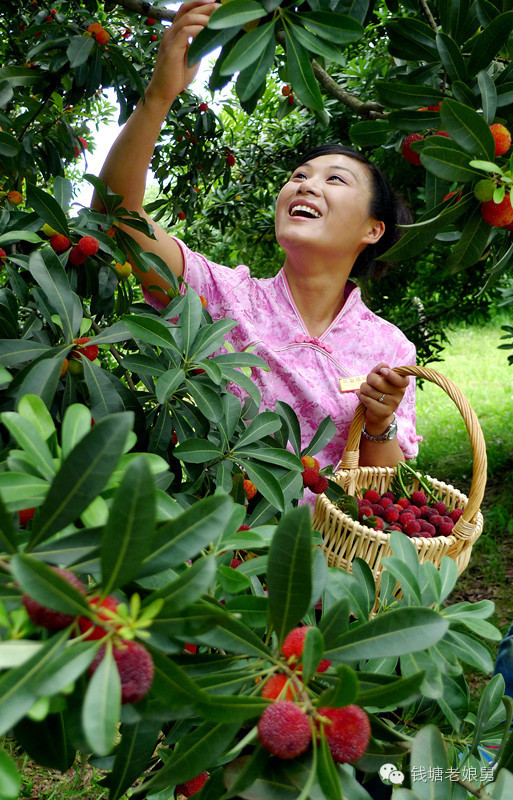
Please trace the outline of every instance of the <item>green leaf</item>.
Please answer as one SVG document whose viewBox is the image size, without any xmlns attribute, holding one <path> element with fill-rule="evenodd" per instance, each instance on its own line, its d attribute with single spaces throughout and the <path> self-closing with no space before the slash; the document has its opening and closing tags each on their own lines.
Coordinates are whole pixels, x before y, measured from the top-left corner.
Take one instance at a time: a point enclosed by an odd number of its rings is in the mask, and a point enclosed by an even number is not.
<svg viewBox="0 0 513 800">
<path fill-rule="evenodd" d="M 4 749 L 0 748 L 0 796 L 1 800 L 17 800 L 21 786 L 21 776 L 18 771 L 14 760 L 6 753 Z"/>
<path fill-rule="evenodd" d="M 5 505 L 10 510 L 9 518 L 11 519 L 12 512 L 31 507 L 37 507 L 42 504 L 49 488 L 48 481 L 42 478 L 22 472 L 14 472 L 0 472 L 0 489 Z"/>
<path fill-rule="evenodd" d="M 317 773 L 317 779 L 323 793 L 324 800 L 343 800 L 342 790 L 337 769 L 333 760 L 325 735 L 321 735 L 319 739 L 318 750 Z"/>
<path fill-rule="evenodd" d="M 102 573 L 102 590 L 105 595 L 109 594 L 116 588 L 129 582 L 138 571 L 141 562 L 145 557 L 150 547 L 155 518 L 155 487 L 153 476 L 143 454 L 130 463 L 110 507 L 108 521 L 103 533 L 100 550 Z"/>
<path fill-rule="evenodd" d="M 446 262 L 446 266 L 449 273 L 454 273 L 459 270 L 472 266 L 479 261 L 488 242 L 491 231 L 490 225 L 482 218 L 479 206 L 474 209 L 472 213 L 468 218 L 462 231 L 461 237 L 451 250 Z"/>
<path fill-rule="evenodd" d="M 511 772 L 506 769 L 501 769 L 498 773 L 496 778 L 492 784 L 486 784 L 486 790 L 493 799 L 494 800 L 509 800 L 513 791 L 513 776 Z"/>
<path fill-rule="evenodd" d="M 188 289 L 183 299 L 183 304 L 179 319 L 179 326 L 182 343 L 182 348 L 185 359 L 189 358 L 190 350 L 201 324 L 202 318 L 202 305 L 198 295 L 193 289 Z"/>
<path fill-rule="evenodd" d="M 24 230 L 19 231 L 17 230 L 11 230 L 1 235 L 0 236 L 0 244 L 3 245 L 15 243 L 21 241 L 25 241 L 37 244 L 43 241 L 37 234 Z"/>
<path fill-rule="evenodd" d="M 49 713 L 44 719 L 36 721 L 28 717 L 20 721 L 14 728 L 14 736 L 17 742 L 26 752 L 28 756 L 40 766 L 65 772 L 72 766 L 77 754 L 68 737 L 63 712 L 59 713 Z M 46 698 L 41 698 L 40 702 L 48 702 Z M 4 798 L 1 792 L 0 798 Z"/>
<path fill-rule="evenodd" d="M 252 0 L 230 0 L 230 2 L 224 4 L 211 15 L 208 22 L 208 28 L 212 30 L 219 30 L 234 27 L 240 28 L 247 23 L 261 18 L 266 16 L 267 12 L 259 3 Z"/>
<path fill-rule="evenodd" d="M 502 674 L 495 674 L 486 685 L 484 690 L 481 695 L 476 718 L 476 723 L 470 749 L 470 754 L 477 754 L 479 745 L 483 735 L 489 724 L 490 719 L 494 713 L 501 706 L 502 698 L 504 694 L 504 678 Z"/>
<path fill-rule="evenodd" d="M 85 355 L 80 356 L 84 369 L 84 379 L 88 389 L 92 416 L 96 422 L 109 415 L 124 411 L 124 406 L 123 401 L 113 382 L 114 376 L 111 377 L 109 372 L 88 359 Z"/>
<path fill-rule="evenodd" d="M 481 71 L 486 69 L 507 41 L 510 34 L 513 29 L 513 11 L 509 11 L 498 16 L 487 25 L 485 29 L 478 36 L 474 38 L 467 67 L 469 77 L 473 77 Z"/>
<path fill-rule="evenodd" d="M 484 119 L 488 125 L 492 124 L 495 117 L 497 106 L 497 93 L 494 82 L 485 70 L 478 73 L 478 84 L 481 95 L 481 103 L 483 111 L 483 115 Z"/>
<path fill-rule="evenodd" d="M 456 80 L 465 81 L 467 77 L 466 70 L 466 66 L 458 44 L 446 33 L 439 31 L 436 35 L 436 42 L 439 54 L 445 69 L 452 82 Z"/>
<path fill-rule="evenodd" d="M 101 645 L 97 640 L 87 642 L 73 642 L 73 646 L 69 646 L 53 659 L 38 675 L 38 692 L 40 696 L 51 695 L 65 689 L 82 675 L 93 660 Z"/>
<path fill-rule="evenodd" d="M 58 385 L 60 373 L 62 366 L 62 360 L 58 358 L 52 358 L 50 359 L 41 359 L 32 365 L 27 369 L 21 382 L 17 384 L 15 388 L 11 386 L 10 391 L 18 403 L 21 398 L 27 394 L 34 394 L 40 397 L 47 406 L 51 407 Z"/>
<path fill-rule="evenodd" d="M 101 492 L 115 468 L 125 448 L 126 441 L 133 422 L 132 412 L 125 412 L 101 419 L 63 461 L 35 521 L 29 549 L 33 549 L 38 544 L 64 528 L 76 519 Z"/>
<path fill-rule="evenodd" d="M 199 702 L 205 698 L 205 694 L 180 666 L 162 652 L 154 648 L 149 648 L 154 662 L 155 669 L 152 687 L 152 695 L 158 699 L 168 709 L 196 707 Z"/>
<path fill-rule="evenodd" d="M 309 443 L 301 452 L 301 456 L 313 455 L 321 450 L 332 440 L 336 433 L 336 427 L 332 419 L 328 416 L 323 419 L 319 425 L 316 432 Z"/>
<path fill-rule="evenodd" d="M 244 467 L 250 481 L 252 481 L 264 498 L 276 508 L 281 511 L 285 511 L 285 496 L 281 485 L 277 478 L 267 469 L 258 463 L 246 461 Z"/>
<path fill-rule="evenodd" d="M 450 629 L 447 634 L 446 641 L 459 660 L 474 667 L 481 670 L 486 673 L 491 673 L 493 670 L 493 661 L 489 650 L 475 638 L 456 630 Z"/>
<path fill-rule="evenodd" d="M 203 556 L 197 560 L 176 579 L 150 594 L 143 602 L 143 608 L 149 605 L 157 599 L 161 599 L 165 602 L 161 612 L 164 617 L 169 613 L 175 613 L 195 602 L 209 589 L 215 579 L 216 563 L 214 556 Z"/>
<path fill-rule="evenodd" d="M 52 249 L 34 250 L 29 257 L 28 267 L 32 275 L 44 292 L 50 306 L 60 317 L 68 345 L 72 341 L 73 337 L 78 334 L 83 315 L 81 302 L 78 297 L 71 289 L 68 278 L 60 261 Z M 56 206 L 55 200 L 50 198 Z"/>
<path fill-rule="evenodd" d="M 211 324 L 201 327 L 190 347 L 189 360 L 197 360 L 204 359 L 222 346 L 224 342 L 224 335 L 235 327 L 238 324 L 233 320 L 224 318 L 215 321 Z M 217 362 L 218 357 L 215 357 L 212 361 Z M 246 354 L 239 354 L 243 357 Z M 234 364 L 234 366 L 239 366 L 239 364 Z M 237 354 L 229 354 L 236 356 Z M 264 363 L 262 359 L 260 363 Z"/>
<path fill-rule="evenodd" d="M 416 18 L 406 18 L 396 19 L 386 25 L 386 30 L 390 38 L 389 51 L 391 55 L 399 58 L 416 62 L 423 60 L 429 63 L 437 60 L 438 55 L 435 40 L 436 34 L 429 24 Z"/>
<path fill-rule="evenodd" d="M 264 411 L 256 416 L 241 435 L 238 440 L 237 447 L 248 445 L 274 433 L 281 427 L 281 422 L 279 417 L 275 412 L 269 411 Z M 232 2 L 235 0 L 229 0 Z"/>
<path fill-rule="evenodd" d="M 349 131 L 350 140 L 360 147 L 377 146 L 385 143 L 389 137 L 392 130 L 389 120 L 366 120 L 352 124 Z"/>
<path fill-rule="evenodd" d="M 0 154 L 9 158 L 17 156 L 20 150 L 21 146 L 17 139 L 9 133 L 1 130 L 0 135 Z"/>
<path fill-rule="evenodd" d="M 39 560 L 23 554 L 18 554 L 11 560 L 13 574 L 23 591 L 42 605 L 69 615 L 78 616 L 89 610 L 89 606 L 83 594 L 48 566 Z"/>
<path fill-rule="evenodd" d="M 31 422 L 38 430 L 45 441 L 56 432 L 55 425 L 51 415 L 46 406 L 38 395 L 24 395 L 18 404 L 18 413 L 23 417 Z"/>
<path fill-rule="evenodd" d="M 411 753 L 410 769 L 417 774 L 431 775 L 436 770 L 441 770 L 440 775 L 445 775 L 449 765 L 448 758 L 443 738 L 439 730 L 433 724 L 428 724 L 419 731 L 415 737 Z M 419 800 L 447 800 L 448 788 L 446 781 L 419 780 L 412 783 Z"/>
<path fill-rule="evenodd" d="M 421 594 L 418 580 L 410 568 L 401 558 L 392 557 L 383 558 L 383 565 L 393 576 L 399 582 L 403 592 L 404 599 L 411 605 L 421 605 Z"/>
<path fill-rule="evenodd" d="M 216 30 L 205 26 L 195 38 L 188 50 L 187 55 L 187 66 L 192 66 L 197 63 L 207 54 L 231 41 L 240 31 L 237 27 Z"/>
<path fill-rule="evenodd" d="M 490 160 L 494 159 L 495 145 L 493 137 L 488 125 L 482 116 L 467 106 L 454 100 L 446 98 L 441 103 L 441 121 L 444 128 L 455 142 L 471 155 Z"/>
<path fill-rule="evenodd" d="M 174 750 L 170 758 L 158 772 L 147 782 L 142 785 L 145 790 L 164 788 L 184 782 L 196 776 L 201 769 L 207 769 L 214 766 L 222 752 L 227 749 L 233 738 L 239 729 L 239 724 L 226 724 L 207 721 L 201 724 L 190 733 L 184 736 Z"/>
<path fill-rule="evenodd" d="M 469 166 L 470 155 L 462 151 L 458 145 L 449 139 L 438 137 L 430 137 L 423 148 L 421 154 L 421 161 L 425 168 L 441 179 L 447 181 L 455 181 L 463 183 L 475 180 L 482 175 Z M 458 211 L 462 209 L 461 200 L 452 206 L 451 210 L 459 206 Z M 446 214 L 440 220 L 447 220 Z"/>
<path fill-rule="evenodd" d="M 2 495 L 1 486 L 0 489 L 0 552 L 9 553 L 15 553 L 17 550 L 17 537 L 12 518 L 12 514 L 8 512 Z"/>
<path fill-rule="evenodd" d="M 53 228 L 58 232 L 70 238 L 70 234 L 66 216 L 57 201 L 48 193 L 30 183 L 27 183 L 27 205 L 31 206 L 42 220 Z"/>
<path fill-rule="evenodd" d="M 4 412 L 1 417 L 3 423 L 24 451 L 31 464 L 35 466 L 41 476 L 47 479 L 51 479 L 55 474 L 55 466 L 51 452 L 46 442 L 41 435 L 37 427 L 27 419 L 15 412 Z"/>
<path fill-rule="evenodd" d="M 223 408 L 221 399 L 217 390 L 211 388 L 202 381 L 197 380 L 185 379 L 185 388 L 205 417 L 212 422 L 217 422 L 223 418 Z M 236 0 L 229 0 L 233 2 Z"/>
<path fill-rule="evenodd" d="M 287 634 L 301 619 L 308 609 L 311 592 L 311 536 L 310 511 L 307 506 L 302 506 L 288 512 L 279 522 L 269 550 L 269 563 L 267 579 L 270 619 L 278 638 L 280 645 Z"/>
<path fill-rule="evenodd" d="M 358 40 L 364 35 L 364 28 L 358 21 L 351 17 L 336 12 L 318 11 L 310 11 L 290 15 L 295 21 L 299 21 L 304 27 L 313 33 L 324 38 L 329 42 L 339 44 L 348 44 Z M 296 35 L 296 26 L 294 26 L 294 32 Z"/>
<path fill-rule="evenodd" d="M 52 637 L 39 648 L 35 654 L 21 665 L 10 670 L 0 677 L 0 736 L 5 735 L 30 709 L 39 697 L 38 686 L 38 675 L 63 651 L 69 636 L 68 631 L 64 631 Z"/>
<path fill-rule="evenodd" d="M 268 48 L 270 42 L 274 42 L 274 31 L 276 20 L 272 20 L 244 34 L 236 43 L 223 63 L 220 70 L 220 75 L 231 75 L 238 71 L 242 70 L 256 62 Z"/>
<path fill-rule="evenodd" d="M 71 69 L 76 69 L 86 63 L 95 44 L 95 39 L 91 36 L 79 35 L 81 36 L 73 36 L 70 38 L 66 54 L 69 60 Z"/>
<path fill-rule="evenodd" d="M 286 24 L 285 29 L 285 33 L 287 60 L 289 74 L 293 76 L 292 81 L 294 90 L 303 104 L 309 108 L 316 110 L 320 110 L 324 108 L 323 100 L 307 53 L 295 35 L 292 25 Z"/>
<path fill-rule="evenodd" d="M 249 446 L 239 447 L 237 444 L 233 449 L 233 455 L 239 458 L 250 458 L 284 467 L 285 469 L 289 469 L 302 471 L 304 468 L 299 458 L 289 451 L 277 448 L 262 446 Z"/>
<path fill-rule="evenodd" d="M 380 80 L 376 82 L 376 89 L 379 101 L 386 106 L 394 108 L 395 107 L 403 109 L 408 106 L 416 108 L 419 106 L 434 105 L 443 98 L 439 90 L 423 85 L 401 83 L 397 81 L 391 81 L 389 82 Z"/>
<path fill-rule="evenodd" d="M 176 389 L 181 386 L 185 378 L 185 374 L 183 370 L 178 368 L 173 368 L 163 373 L 157 380 L 155 384 L 155 392 L 158 402 L 162 404 L 166 402 L 173 394 Z"/>
<path fill-rule="evenodd" d="M 448 622 L 436 612 L 430 609 L 410 607 L 393 610 L 341 635 L 338 640 L 338 646 L 325 652 L 325 657 L 335 662 L 373 657 L 378 653 L 382 656 L 396 656 L 425 649 L 440 640 L 448 631 Z"/>
<path fill-rule="evenodd" d="M 169 348 L 174 351 L 179 352 L 177 346 L 169 328 L 159 319 L 155 317 L 144 317 L 139 315 L 137 316 L 123 317 L 123 321 L 126 326 L 134 338 L 165 349 Z"/>
<path fill-rule="evenodd" d="M 123 723 L 120 728 L 121 740 L 116 749 L 115 760 L 109 775 L 109 800 L 119 800 L 122 796 L 147 769 L 151 758 L 156 748 L 160 732 L 161 725 L 160 721 L 139 719 L 131 724 Z"/>
<path fill-rule="evenodd" d="M 294 31 L 297 39 L 305 48 L 316 55 L 320 55 L 329 60 L 339 64 L 345 67 L 346 61 L 345 56 L 337 46 L 322 38 L 320 34 L 316 35 L 308 30 L 303 28 L 298 25 L 294 25 Z"/>
<path fill-rule="evenodd" d="M 176 458 L 189 463 L 199 463 L 208 462 L 223 457 L 223 452 L 219 448 L 207 439 L 191 438 L 175 447 L 173 453 Z"/>
<path fill-rule="evenodd" d="M 73 449 L 85 436 L 91 429 L 92 418 L 90 410 L 86 406 L 76 403 L 66 408 L 62 424 L 61 435 L 62 456 L 65 458 L 70 454 Z"/>
<path fill-rule="evenodd" d="M 159 527 L 154 539 L 151 552 L 143 562 L 139 575 L 143 576 L 160 572 L 173 567 L 195 557 L 201 550 L 210 544 L 216 542 L 223 533 L 225 524 L 229 518 L 233 503 L 232 497 L 220 494 L 207 497 L 195 503 L 180 515 Z"/>
<path fill-rule="evenodd" d="M 301 434 L 300 425 L 296 414 L 292 408 L 286 403 L 282 401 L 277 401 L 275 405 L 275 412 L 279 414 L 281 418 L 285 420 L 288 430 L 288 440 L 292 446 L 295 453 L 299 456 L 301 449 Z"/>
<path fill-rule="evenodd" d="M 106 756 L 113 750 L 116 738 L 121 709 L 121 687 L 120 676 L 113 656 L 111 640 L 105 645 L 105 654 L 89 681 L 82 708 L 82 727 L 88 746 L 92 752 L 100 756 Z"/>
<path fill-rule="evenodd" d="M 266 700 L 261 697 L 257 697 L 238 695 L 240 696 L 210 696 L 207 702 L 203 702 L 199 704 L 198 710 L 202 718 L 209 720 L 226 723 L 235 722 L 242 723 L 249 719 L 259 717 L 264 710 L 269 704 Z"/>
</svg>

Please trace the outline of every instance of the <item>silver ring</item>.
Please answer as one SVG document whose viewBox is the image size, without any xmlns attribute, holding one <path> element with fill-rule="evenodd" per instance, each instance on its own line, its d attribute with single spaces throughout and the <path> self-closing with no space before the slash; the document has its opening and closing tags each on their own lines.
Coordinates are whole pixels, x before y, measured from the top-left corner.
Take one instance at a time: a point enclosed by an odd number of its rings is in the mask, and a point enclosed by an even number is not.
<svg viewBox="0 0 513 800">
<path fill-rule="evenodd" d="M 378 397 L 378 402 L 382 403 L 384 402 L 385 394 L 384 392 L 379 399 Z"/>
</svg>

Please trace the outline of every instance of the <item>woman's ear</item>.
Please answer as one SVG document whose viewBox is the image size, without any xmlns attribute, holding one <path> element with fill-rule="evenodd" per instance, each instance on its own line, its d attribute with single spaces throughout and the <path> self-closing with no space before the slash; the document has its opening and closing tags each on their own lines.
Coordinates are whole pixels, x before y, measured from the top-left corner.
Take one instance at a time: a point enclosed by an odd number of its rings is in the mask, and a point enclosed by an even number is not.
<svg viewBox="0 0 513 800">
<path fill-rule="evenodd" d="M 368 232 L 362 241 L 367 244 L 376 244 L 383 235 L 385 231 L 385 225 L 383 221 L 377 220 L 371 220 L 371 226 Z"/>
</svg>

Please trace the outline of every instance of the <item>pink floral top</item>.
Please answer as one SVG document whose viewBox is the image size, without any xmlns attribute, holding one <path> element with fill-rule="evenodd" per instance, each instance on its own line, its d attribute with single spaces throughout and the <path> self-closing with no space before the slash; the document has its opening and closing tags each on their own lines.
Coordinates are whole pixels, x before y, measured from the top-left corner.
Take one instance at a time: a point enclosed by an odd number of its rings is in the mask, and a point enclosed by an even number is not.
<svg viewBox="0 0 513 800">
<path fill-rule="evenodd" d="M 176 240 L 182 250 L 184 258 L 184 281 L 207 299 L 207 309 L 214 320 L 227 317 L 239 322 L 225 337 L 237 351 L 249 350 L 264 359 L 270 368 L 269 372 L 252 368 L 252 378 L 262 394 L 262 409 L 274 410 L 276 400 L 284 401 L 293 408 L 300 422 L 303 448 L 309 442 L 323 419 L 330 414 L 337 429 L 335 437 L 316 456 L 322 467 L 332 464 L 336 467 L 340 460 L 358 399 L 354 391 L 342 392 L 339 382 L 341 378 L 368 374 L 377 363 L 384 361 L 392 367 L 415 363 L 415 347 L 397 327 L 370 311 L 362 301 L 359 287 L 349 282 L 345 304 L 339 314 L 319 338 L 310 336 L 295 304 L 283 269 L 275 277 L 263 279 L 251 278 L 248 266 L 240 265 L 234 269 L 219 265 L 192 251 L 182 241 Z M 418 449 L 415 427 L 415 382 L 411 380 L 397 413 L 398 440 L 406 458 L 414 458 Z M 241 398 L 246 394 L 239 386 L 232 386 L 233 392 Z M 151 305 L 157 305 L 156 300 L 145 294 Z"/>
</svg>

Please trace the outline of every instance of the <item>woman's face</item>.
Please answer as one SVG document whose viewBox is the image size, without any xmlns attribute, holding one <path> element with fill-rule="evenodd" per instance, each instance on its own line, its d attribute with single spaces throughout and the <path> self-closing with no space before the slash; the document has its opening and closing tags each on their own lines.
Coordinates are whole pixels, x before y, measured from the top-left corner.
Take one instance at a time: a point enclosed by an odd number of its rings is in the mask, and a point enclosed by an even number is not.
<svg viewBox="0 0 513 800">
<path fill-rule="evenodd" d="M 371 178 L 366 165 L 348 156 L 337 154 L 329 154 L 315 158 L 296 169 L 281 190 L 277 200 L 275 225 L 277 241 L 288 255 L 298 248 L 309 248 L 328 257 L 355 259 L 367 244 L 377 242 L 384 230 L 384 224 L 370 216 L 371 190 Z"/>
</svg>

